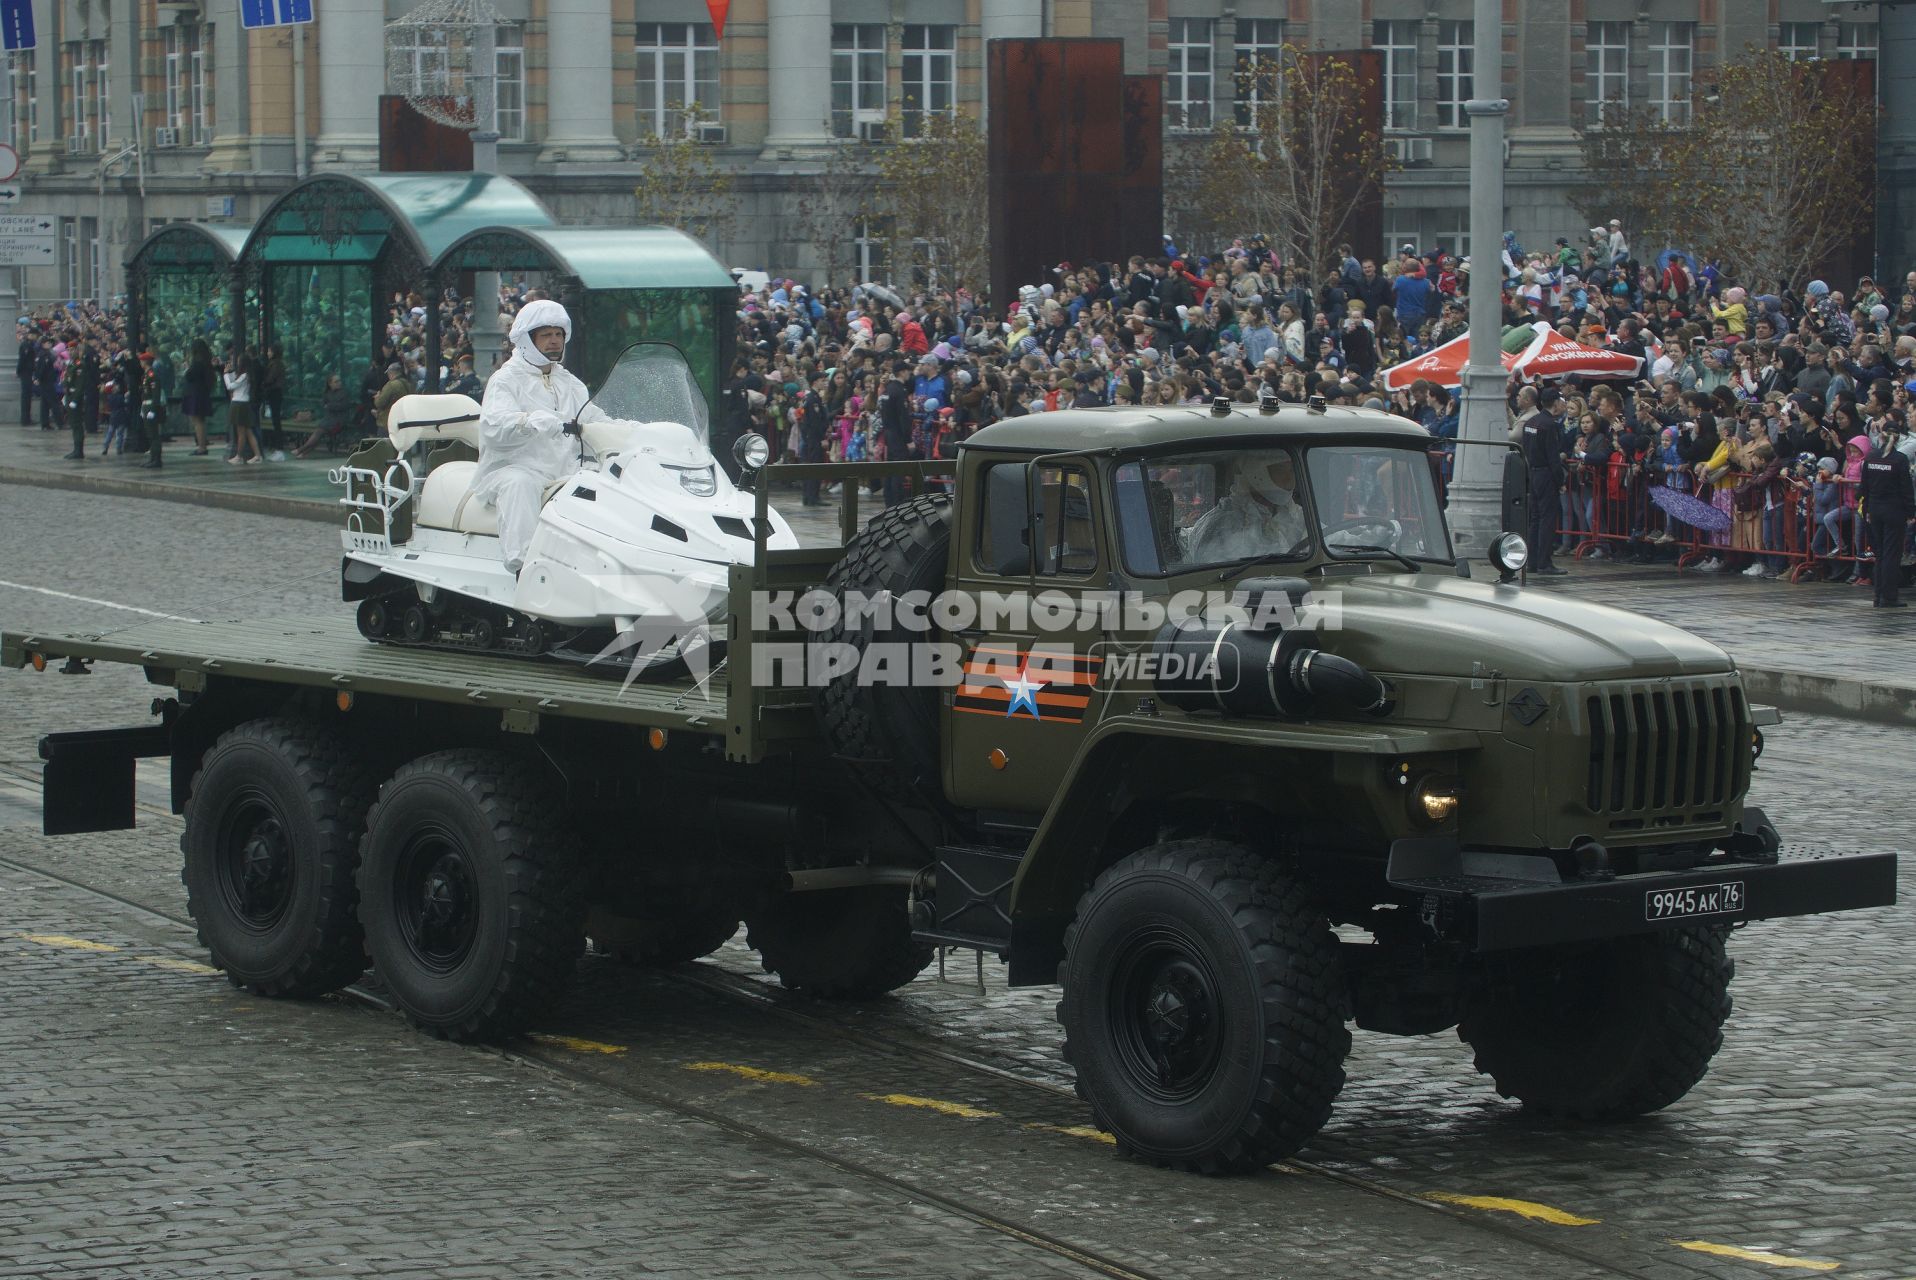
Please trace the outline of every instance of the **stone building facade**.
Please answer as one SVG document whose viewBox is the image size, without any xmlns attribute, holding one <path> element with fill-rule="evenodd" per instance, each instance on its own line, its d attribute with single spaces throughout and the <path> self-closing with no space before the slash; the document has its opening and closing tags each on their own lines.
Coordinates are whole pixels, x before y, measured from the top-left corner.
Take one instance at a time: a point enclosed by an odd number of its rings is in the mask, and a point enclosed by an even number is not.
<svg viewBox="0 0 1916 1280">
<path fill-rule="evenodd" d="M 736 265 L 807 274 L 819 260 L 793 215 L 832 149 L 904 145 L 921 111 L 989 112 L 981 77 L 985 40 L 1036 35 L 1122 37 L 1128 72 L 1164 75 L 1168 147 L 1174 150 L 1239 107 L 1237 66 L 1281 45 L 1382 50 L 1387 134 L 1402 163 L 1386 193 L 1385 240 L 1459 247 L 1466 223 L 1466 127 L 1460 105 L 1471 92 L 1472 0 L 734 0 L 720 40 L 703 0 L 497 0 L 501 169 L 528 183 L 567 223 L 614 224 L 630 219 L 650 139 L 685 126 L 684 104 L 695 100 L 708 121 L 697 136 L 732 177 L 738 212 L 717 252 Z M 23 197 L 9 211 L 42 214 L 59 227 L 55 263 L 0 271 L 0 297 L 10 284 L 27 302 L 118 294 L 126 253 L 157 225 L 187 218 L 249 223 L 302 172 L 377 166 L 377 100 L 386 83 L 385 23 L 406 13 L 411 0 L 313 0 L 319 21 L 307 27 L 244 32 L 231 0 L 33 0 L 39 48 L 4 56 L 0 132 L 23 156 Z M 1609 100 L 1680 113 L 1693 76 L 1747 44 L 1781 47 L 1800 57 L 1875 57 L 1875 5 L 1805 0 L 1504 0 L 1504 88 L 1514 107 L 1508 123 L 1508 224 L 1529 244 L 1582 228 L 1569 194 L 1579 181 L 1576 127 Z M 842 233 L 865 274 L 886 273 L 876 238 L 849 224 Z"/>
</svg>

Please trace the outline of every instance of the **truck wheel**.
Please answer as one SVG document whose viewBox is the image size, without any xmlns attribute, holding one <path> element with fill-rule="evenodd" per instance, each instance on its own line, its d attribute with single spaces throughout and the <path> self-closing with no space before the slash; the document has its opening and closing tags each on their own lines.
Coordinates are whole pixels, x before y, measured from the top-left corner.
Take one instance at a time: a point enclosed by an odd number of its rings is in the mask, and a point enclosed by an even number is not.
<svg viewBox="0 0 1916 1280">
<path fill-rule="evenodd" d="M 585 905 L 581 854 L 574 836 L 559 819 L 561 799 L 522 764 L 483 750 L 454 750 L 429 755 L 405 765 L 385 784 L 369 818 L 360 867 L 362 915 L 375 969 L 410 1022 L 431 1034 L 462 1041 L 492 1040 L 515 1034 L 551 1005 L 570 978 L 583 946 Z"/>
<path fill-rule="evenodd" d="M 912 940 L 906 888 L 891 886 L 864 886 L 855 888 L 789 893 L 748 919 L 747 944 L 760 952 L 763 969 L 778 975 L 783 987 L 824 998 L 862 999 L 883 995 L 908 984 L 931 963 L 935 951 Z"/>
<path fill-rule="evenodd" d="M 353 982 L 365 969 L 364 939 L 355 913 L 357 841 L 376 787 L 345 744 L 315 725 L 288 719 L 263 719 L 242 724 L 220 737 L 206 753 L 192 784 L 181 842 L 184 884 L 200 941 L 234 984 L 267 996 L 316 996 Z"/>
<path fill-rule="evenodd" d="M 822 685 L 814 697 L 826 738 L 838 754 L 860 762 L 862 768 L 876 772 L 875 782 L 910 792 L 935 793 L 940 789 L 937 724 L 937 689 L 929 684 L 922 688 L 863 682 L 855 668 Z M 951 497 L 933 493 L 889 509 L 874 517 L 827 574 L 827 591 L 842 600 L 848 592 L 871 598 L 887 591 L 896 599 L 914 591 L 934 595 L 943 588 L 949 558 Z M 921 644 L 927 636 L 895 620 L 889 628 L 879 628 L 867 614 L 855 630 L 842 621 L 817 638 L 823 643 L 849 645 L 862 656 L 873 644 Z"/>
<path fill-rule="evenodd" d="M 1627 937 L 1586 948 L 1510 953 L 1467 998 L 1458 1037 L 1474 1048 L 1476 1070 L 1492 1077 L 1499 1094 L 1545 1114 L 1597 1121 L 1624 1119 L 1656 1111 L 1679 1100 L 1703 1077 L 1722 1042 L 1722 1027 L 1733 1006 L 1727 988 L 1735 970 L 1719 929 L 1687 928 Z"/>
<path fill-rule="evenodd" d="M 1080 902 L 1076 919 L 1066 932 L 1058 1015 L 1066 1034 L 1064 1057 L 1076 1067 L 1078 1091 L 1122 1151 L 1166 1167 L 1209 1173 L 1252 1171 L 1295 1153 L 1324 1126 L 1345 1079 L 1347 993 L 1335 939 L 1304 887 L 1246 848 L 1216 839 L 1181 839 L 1144 849 L 1103 872 Z"/>
</svg>

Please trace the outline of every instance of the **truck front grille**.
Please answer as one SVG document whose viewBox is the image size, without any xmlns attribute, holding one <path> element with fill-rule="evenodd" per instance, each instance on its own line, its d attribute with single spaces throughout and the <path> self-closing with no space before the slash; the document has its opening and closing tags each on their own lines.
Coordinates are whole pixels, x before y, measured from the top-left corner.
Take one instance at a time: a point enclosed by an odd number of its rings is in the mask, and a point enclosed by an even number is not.
<svg viewBox="0 0 1916 1280">
<path fill-rule="evenodd" d="M 1611 818 L 1611 827 L 1639 827 L 1660 816 L 1659 825 L 1676 825 L 1686 819 L 1705 822 L 1747 786 L 1752 727 L 1748 704 L 1739 683 L 1733 678 L 1716 678 L 1595 685 L 1583 699 L 1589 747 L 1586 803 L 1593 814 Z"/>
</svg>

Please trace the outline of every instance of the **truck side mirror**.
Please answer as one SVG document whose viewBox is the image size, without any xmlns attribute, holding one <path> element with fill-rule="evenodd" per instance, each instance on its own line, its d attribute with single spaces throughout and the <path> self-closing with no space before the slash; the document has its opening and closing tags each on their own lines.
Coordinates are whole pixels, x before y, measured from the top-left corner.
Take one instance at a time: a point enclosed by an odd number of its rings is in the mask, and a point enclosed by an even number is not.
<svg viewBox="0 0 1916 1280">
<path fill-rule="evenodd" d="M 1029 488 L 1030 468 L 1028 464 L 999 463 L 986 471 L 985 521 L 988 532 L 988 561 L 995 572 L 1003 576 L 1027 577 L 1032 572 L 1031 507 Z"/>
</svg>

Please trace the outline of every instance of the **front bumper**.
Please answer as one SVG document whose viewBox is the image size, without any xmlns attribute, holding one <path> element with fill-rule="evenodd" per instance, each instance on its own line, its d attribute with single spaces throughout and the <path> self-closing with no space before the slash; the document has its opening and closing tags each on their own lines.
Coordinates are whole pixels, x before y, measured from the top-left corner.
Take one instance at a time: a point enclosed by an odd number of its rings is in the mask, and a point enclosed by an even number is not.
<svg viewBox="0 0 1916 1280">
<path fill-rule="evenodd" d="M 1486 952 L 1595 940 L 1685 926 L 1738 924 L 1746 921 L 1893 905 L 1896 900 L 1896 854 L 1839 854 L 1786 848 L 1772 860 L 1722 852 L 1693 869 L 1620 875 L 1606 879 L 1563 879 L 1548 857 L 1464 850 L 1451 841 L 1405 840 L 1393 846 L 1387 877 L 1394 888 L 1416 896 L 1421 919 L 1432 934 Z M 1678 902 L 1716 907 L 1705 914 L 1659 914 Z M 1741 888 L 1710 893 L 1711 888 L 1735 885 Z"/>
</svg>

